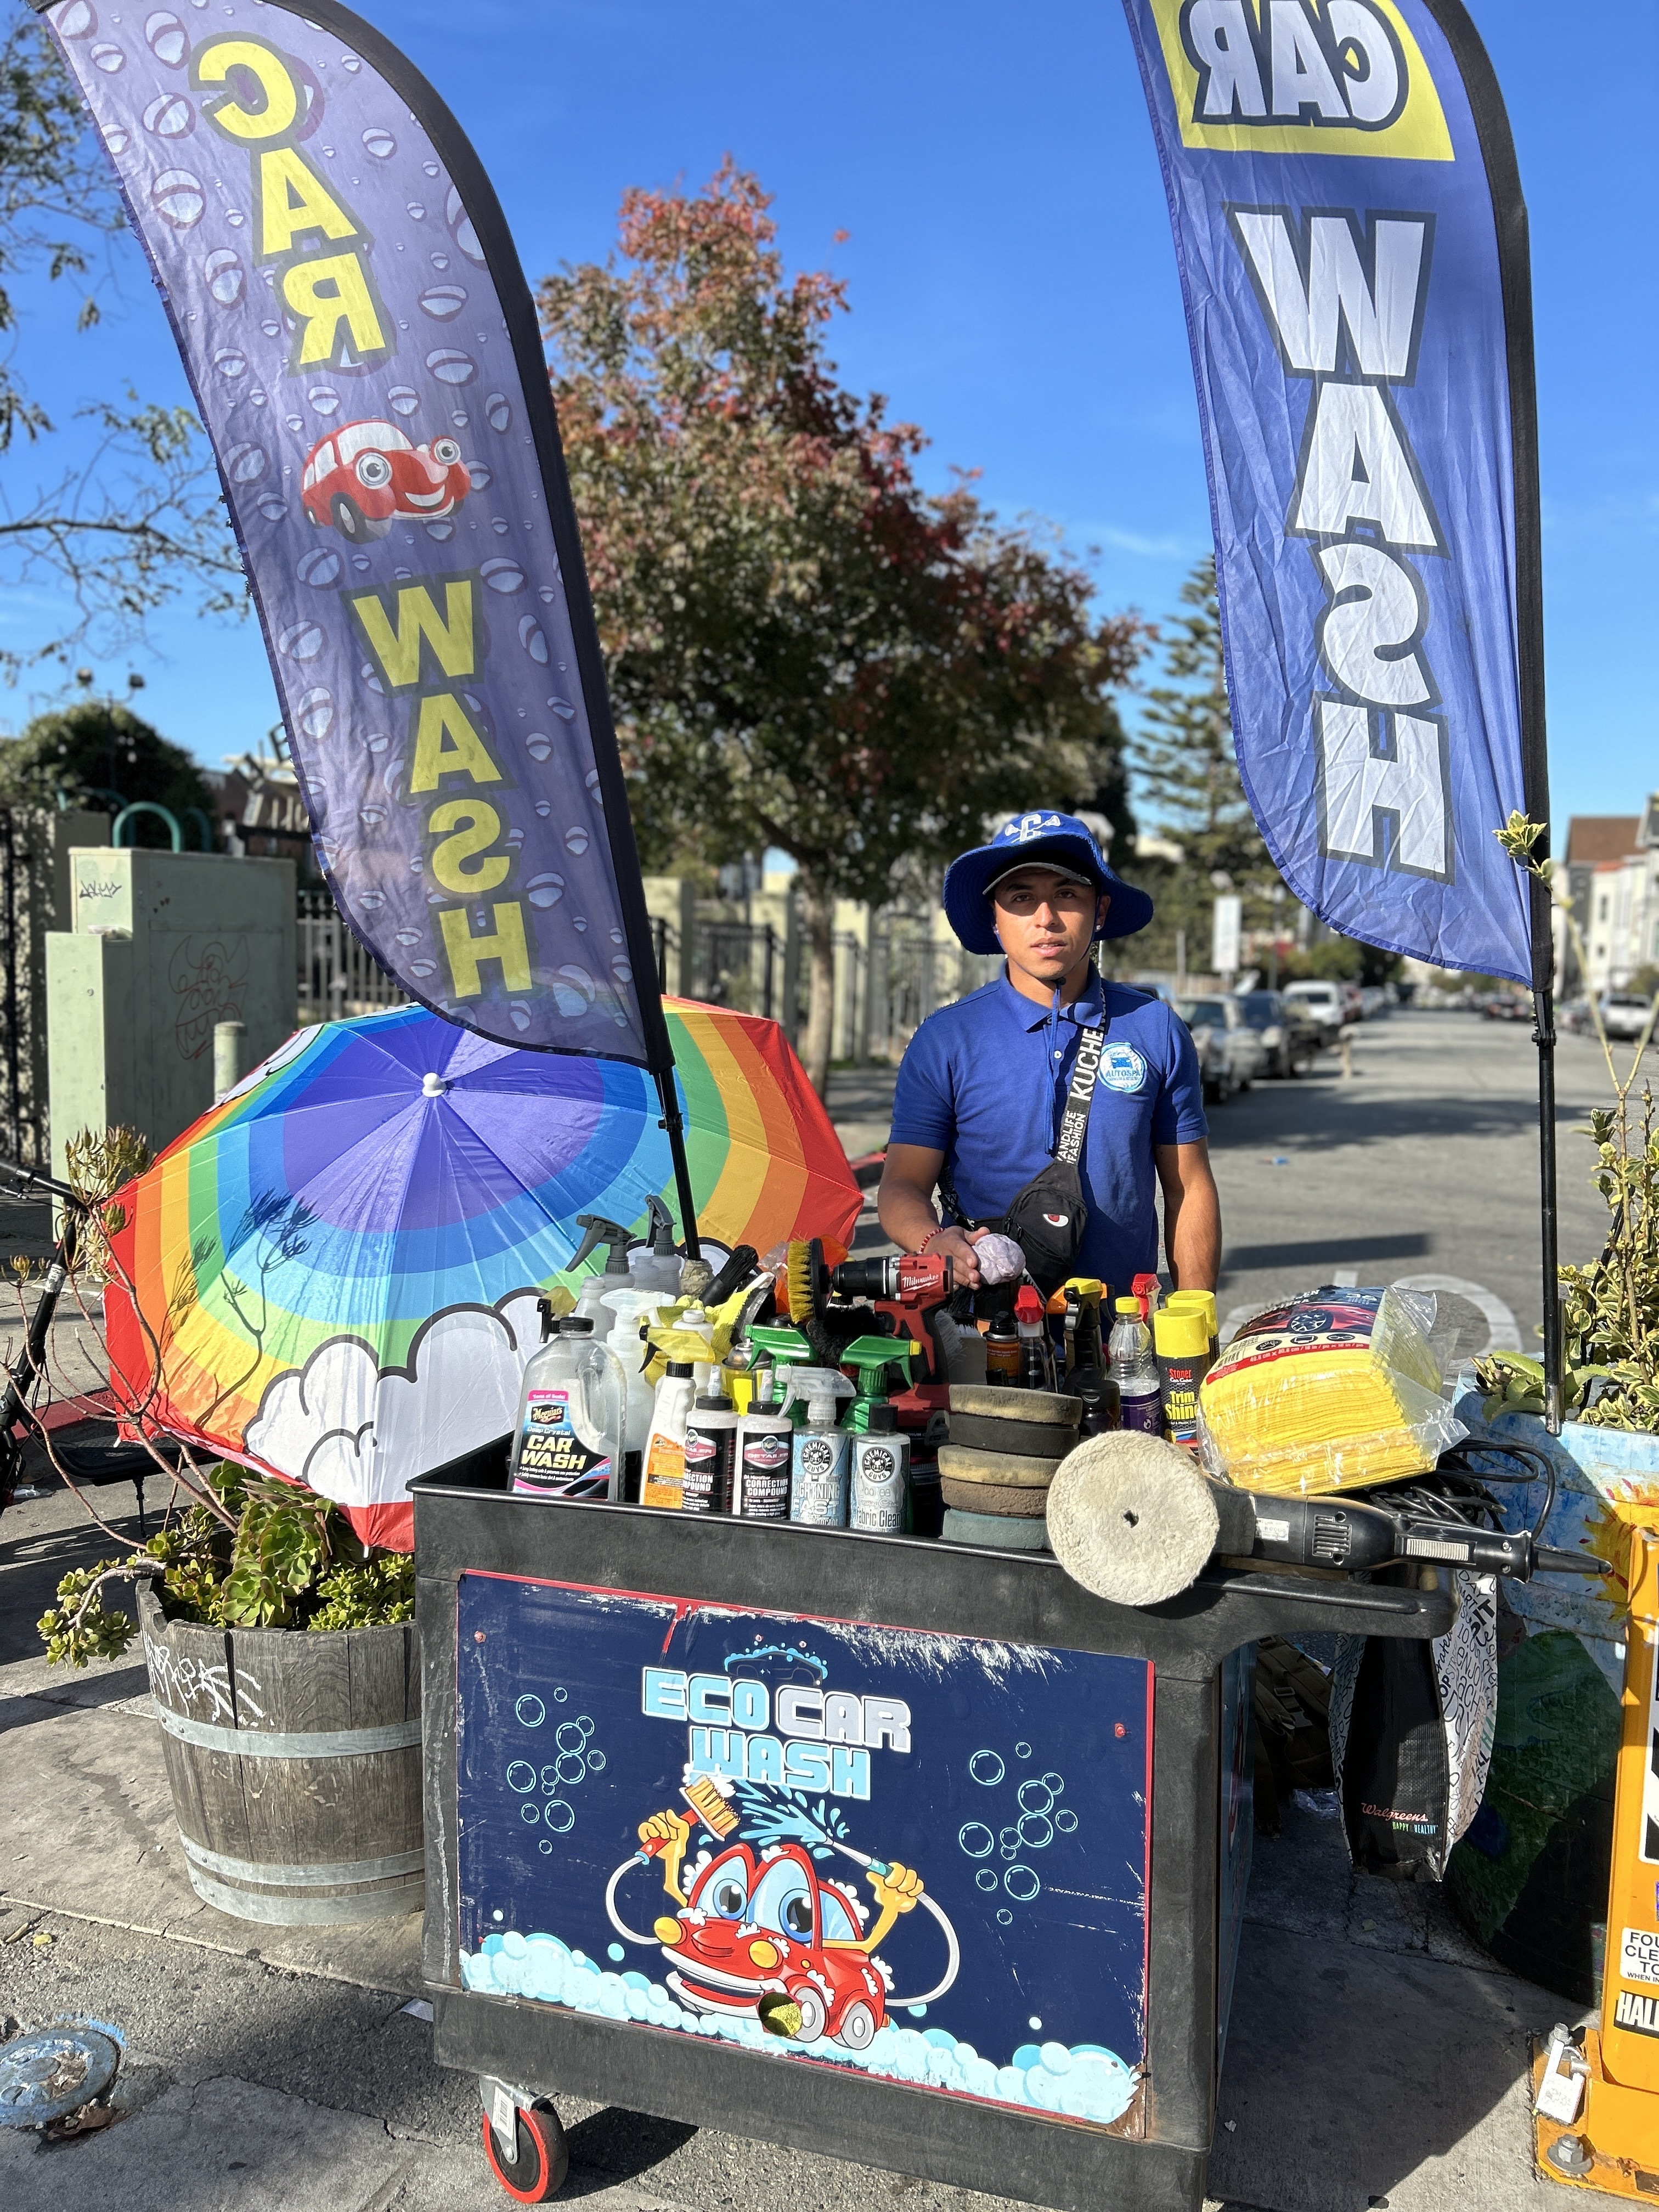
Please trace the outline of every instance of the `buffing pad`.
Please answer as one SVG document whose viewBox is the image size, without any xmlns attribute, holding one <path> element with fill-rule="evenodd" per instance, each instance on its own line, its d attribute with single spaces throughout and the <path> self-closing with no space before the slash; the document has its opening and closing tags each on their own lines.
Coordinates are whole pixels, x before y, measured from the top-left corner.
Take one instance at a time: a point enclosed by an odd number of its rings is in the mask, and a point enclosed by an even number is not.
<svg viewBox="0 0 1659 2212">
<path fill-rule="evenodd" d="M 1044 1524 L 1040 1519 L 1003 1518 L 947 1509 L 943 1516 L 943 1537 L 945 1541 L 975 1546 L 994 1550 L 1047 1550 L 1048 1545 Z"/>
<path fill-rule="evenodd" d="M 1080 1424 L 1083 1409 L 1081 1401 L 1069 1395 L 989 1385 L 951 1383 L 949 1389 L 950 1411 L 958 1413 L 1054 1425 L 1058 1430 L 1076 1432 Z"/>
<path fill-rule="evenodd" d="M 1045 1514 L 1047 1486 L 1024 1487 L 984 1481 L 963 1481 L 943 1474 L 940 1486 L 945 1507 L 978 1516 L 1038 1519 Z"/>
<path fill-rule="evenodd" d="M 1000 1485 L 1046 1488 L 1063 1462 L 1063 1453 L 1040 1459 L 1018 1455 L 993 1453 L 946 1443 L 939 1447 L 938 1455 L 940 1474 L 964 1482 L 987 1482 Z"/>
<path fill-rule="evenodd" d="M 1047 1513 L 1049 1546 L 1069 1574 L 1085 1588 L 1114 1603 L 1139 1607 L 1158 1603 L 1188 1588 L 1215 1551 L 1220 1526 L 1216 1489 L 1184 1449 L 1144 1433 L 1123 1430 L 1086 1439 L 1065 1459 L 1048 1491 Z"/>
</svg>

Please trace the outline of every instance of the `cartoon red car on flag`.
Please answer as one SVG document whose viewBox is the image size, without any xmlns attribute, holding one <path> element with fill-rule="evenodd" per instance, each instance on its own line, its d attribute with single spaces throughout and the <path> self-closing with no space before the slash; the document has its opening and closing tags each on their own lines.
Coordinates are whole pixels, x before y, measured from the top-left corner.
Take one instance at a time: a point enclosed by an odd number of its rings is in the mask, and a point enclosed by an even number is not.
<svg viewBox="0 0 1659 2212">
<path fill-rule="evenodd" d="M 332 526 L 352 544 L 362 544 L 384 536 L 396 518 L 428 522 L 449 517 L 472 487 L 458 442 L 446 434 L 419 447 L 392 422 L 371 418 L 346 424 L 317 441 L 307 458 L 301 480 L 301 501 L 308 520 L 316 526 Z"/>
</svg>

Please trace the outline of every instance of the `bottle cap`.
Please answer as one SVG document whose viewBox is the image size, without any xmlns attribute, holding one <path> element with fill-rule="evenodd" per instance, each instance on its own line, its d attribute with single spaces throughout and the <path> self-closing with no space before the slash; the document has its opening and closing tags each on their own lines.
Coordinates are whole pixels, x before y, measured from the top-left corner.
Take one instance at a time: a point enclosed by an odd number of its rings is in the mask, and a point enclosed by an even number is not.
<svg viewBox="0 0 1659 2212">
<path fill-rule="evenodd" d="M 696 1408 L 700 1411 L 732 1412 L 733 1408 L 731 1398 L 720 1394 L 712 1394 L 696 1397 Z"/>
<path fill-rule="evenodd" d="M 1016 1335 L 1017 1330 L 1013 1315 L 1008 1311 L 996 1315 L 992 1318 L 989 1333 L 990 1336 L 1005 1338 Z"/>
<path fill-rule="evenodd" d="M 580 1335 L 591 1334 L 593 1329 L 592 1317 L 587 1316 L 572 1315 L 565 1317 L 562 1322 L 555 1325 L 558 1333 Z"/>
<path fill-rule="evenodd" d="M 1156 1351 L 1161 1357 L 1179 1358 L 1200 1357 L 1208 1352 L 1209 1331 L 1207 1317 L 1201 1309 L 1164 1307 L 1155 1310 L 1152 1322 Z"/>
<path fill-rule="evenodd" d="M 665 1374 L 669 1379 L 684 1380 L 691 1378 L 694 1372 L 693 1363 L 671 1359 L 666 1363 Z"/>
<path fill-rule="evenodd" d="M 1218 1314 L 1215 1293 L 1210 1291 L 1194 1290 L 1172 1292 L 1166 1302 L 1167 1308 L 1203 1311 L 1210 1335 L 1218 1334 Z"/>
<path fill-rule="evenodd" d="M 871 1406 L 868 1410 L 866 1423 L 866 1433 L 890 1433 L 896 1431 L 898 1425 L 897 1410 L 889 1402 L 883 1401 Z"/>
<path fill-rule="evenodd" d="M 1032 1325 L 1040 1323 L 1043 1311 L 1042 1301 L 1035 1289 L 1030 1285 L 1024 1285 L 1018 1291 L 1015 1304 L 1015 1312 L 1017 1322 L 1021 1324 Z"/>
<path fill-rule="evenodd" d="M 1139 1297 L 1123 1297 L 1114 1300 L 1114 1311 L 1121 1316 L 1138 1319 L 1141 1318 L 1141 1305 Z"/>
</svg>

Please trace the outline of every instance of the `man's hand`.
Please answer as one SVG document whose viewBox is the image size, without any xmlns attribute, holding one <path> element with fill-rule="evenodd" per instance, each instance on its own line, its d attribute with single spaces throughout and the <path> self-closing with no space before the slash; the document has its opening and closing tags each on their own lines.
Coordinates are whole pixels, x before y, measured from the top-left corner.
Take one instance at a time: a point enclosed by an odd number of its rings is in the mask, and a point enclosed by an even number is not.
<svg viewBox="0 0 1659 2212">
<path fill-rule="evenodd" d="M 879 1219 L 887 1234 L 904 1252 L 916 1252 L 926 1243 L 929 1254 L 939 1254 L 951 1258 L 957 1285 L 978 1289 L 981 1279 L 974 1246 L 987 1231 L 969 1231 L 954 1227 L 940 1231 L 933 1198 L 945 1160 L 942 1151 L 915 1146 L 891 1145 L 886 1153 L 878 1201 Z"/>
</svg>

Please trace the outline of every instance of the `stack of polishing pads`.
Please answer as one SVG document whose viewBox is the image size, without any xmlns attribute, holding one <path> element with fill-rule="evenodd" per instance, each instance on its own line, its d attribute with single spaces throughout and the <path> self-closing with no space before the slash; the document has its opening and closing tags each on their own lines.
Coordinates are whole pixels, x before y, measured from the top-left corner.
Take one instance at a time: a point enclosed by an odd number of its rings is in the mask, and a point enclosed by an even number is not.
<svg viewBox="0 0 1659 2212">
<path fill-rule="evenodd" d="M 1009 1549 L 1046 1549 L 1045 1516 L 1049 1486 L 1060 1464 L 1078 1442 L 1083 1402 L 1072 1395 L 956 1382 L 950 1389 L 950 1438 L 938 1451 L 945 1508 L 943 1535 L 948 1540 Z"/>
</svg>

